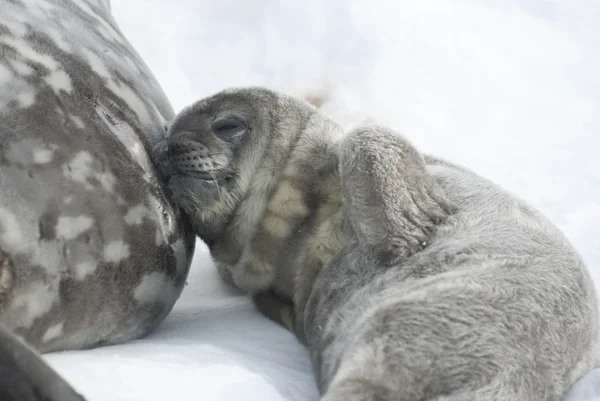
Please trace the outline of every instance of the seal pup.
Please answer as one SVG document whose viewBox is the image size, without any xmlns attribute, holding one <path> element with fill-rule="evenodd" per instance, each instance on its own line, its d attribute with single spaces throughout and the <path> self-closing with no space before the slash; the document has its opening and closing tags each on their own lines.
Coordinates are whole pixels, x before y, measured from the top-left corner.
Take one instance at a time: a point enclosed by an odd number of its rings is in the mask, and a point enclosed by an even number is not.
<svg viewBox="0 0 600 401">
<path fill-rule="evenodd" d="M 164 121 L 175 116 L 166 96 L 148 68 L 120 31 L 110 12 L 108 0 L 0 0 L 0 183 L 0 323 L 23 338 L 40 352 L 91 347 L 122 342 L 147 334 L 166 317 L 184 287 L 194 248 L 195 237 L 178 209 L 166 195 L 153 167 L 147 150 L 165 137 Z"/>
<path fill-rule="evenodd" d="M 225 278 L 252 295 L 260 312 L 291 329 L 308 347 L 323 401 L 427 400 L 532 401 L 560 400 L 570 386 L 592 368 L 598 335 L 598 315 L 594 285 L 580 257 L 561 232 L 540 213 L 496 185 L 466 169 L 420 153 L 406 138 L 382 126 L 364 126 L 345 134 L 338 125 L 301 100 L 263 88 L 228 89 L 185 108 L 170 125 L 167 140 L 155 160 L 178 204 L 186 211 L 198 235 L 208 244 L 215 262 Z"/>
</svg>

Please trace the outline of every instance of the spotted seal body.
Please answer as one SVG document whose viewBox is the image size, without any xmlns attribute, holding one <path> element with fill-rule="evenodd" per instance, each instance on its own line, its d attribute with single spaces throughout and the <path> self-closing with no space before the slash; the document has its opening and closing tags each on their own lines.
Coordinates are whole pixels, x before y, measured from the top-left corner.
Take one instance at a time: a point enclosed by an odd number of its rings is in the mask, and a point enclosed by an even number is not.
<svg viewBox="0 0 600 401">
<path fill-rule="evenodd" d="M 598 333 L 596 296 L 592 281 L 579 256 L 559 230 L 536 211 L 488 181 L 463 168 L 419 153 L 406 139 L 384 127 L 362 127 L 347 134 L 308 104 L 262 88 L 227 90 L 188 107 L 175 118 L 157 162 L 177 200 L 191 218 L 198 234 L 209 244 L 212 255 L 226 280 L 253 294 L 257 307 L 267 316 L 289 327 L 309 348 L 321 393 L 325 401 L 482 400 L 510 401 L 559 400 L 573 383 L 592 367 Z"/>
<path fill-rule="evenodd" d="M 146 150 L 165 137 L 164 121 L 173 117 L 173 111 L 159 85 L 138 55 L 121 33 L 111 15 L 108 0 L 0 0 L 0 186 L 0 323 L 23 337 L 39 351 L 81 348 L 121 342 L 144 335 L 161 322 L 171 309 L 184 286 L 194 247 L 193 235 L 163 191 Z"/>
</svg>

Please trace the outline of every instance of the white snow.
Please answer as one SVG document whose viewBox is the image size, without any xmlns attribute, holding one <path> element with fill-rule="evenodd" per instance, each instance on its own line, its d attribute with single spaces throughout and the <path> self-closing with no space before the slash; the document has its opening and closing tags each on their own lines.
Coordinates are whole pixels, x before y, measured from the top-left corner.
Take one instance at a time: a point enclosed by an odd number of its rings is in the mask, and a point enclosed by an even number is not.
<svg viewBox="0 0 600 401">
<path fill-rule="evenodd" d="M 327 93 L 329 100 L 324 109 L 349 127 L 370 117 L 400 130 L 423 150 L 465 165 L 502 185 L 539 208 L 563 230 L 579 250 L 600 285 L 600 107 L 600 3 L 596 0 L 411 1 L 383 0 L 173 0 L 112 0 L 112 9 L 121 28 L 159 80 L 176 110 L 228 86 L 267 85 L 301 95 Z M 47 355 L 46 359 L 91 401 L 218 400 L 318 400 L 307 353 L 290 334 L 257 314 L 245 298 L 220 282 L 205 249 L 200 243 L 187 287 L 168 319 L 149 337 L 120 346 Z M 568 401 L 600 400 L 600 368 L 583 379 L 568 397 Z"/>
</svg>

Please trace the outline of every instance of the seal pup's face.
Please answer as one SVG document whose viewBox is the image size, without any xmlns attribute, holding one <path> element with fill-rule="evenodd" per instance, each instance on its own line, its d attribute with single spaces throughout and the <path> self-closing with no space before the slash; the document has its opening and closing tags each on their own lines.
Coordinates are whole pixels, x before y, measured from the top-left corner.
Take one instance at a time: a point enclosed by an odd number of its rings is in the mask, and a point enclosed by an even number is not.
<svg viewBox="0 0 600 401">
<path fill-rule="evenodd" d="M 298 108 L 293 98 L 263 88 L 247 88 L 224 91 L 191 105 L 178 114 L 168 129 L 167 140 L 155 149 L 154 159 L 159 171 L 168 184 L 175 200 L 190 217 L 197 234 L 208 244 L 221 235 L 227 222 L 255 179 L 254 174 L 267 148 L 273 147 L 279 133 L 277 127 L 285 116 L 296 113 L 305 114 L 312 111 L 309 105 Z"/>
</svg>

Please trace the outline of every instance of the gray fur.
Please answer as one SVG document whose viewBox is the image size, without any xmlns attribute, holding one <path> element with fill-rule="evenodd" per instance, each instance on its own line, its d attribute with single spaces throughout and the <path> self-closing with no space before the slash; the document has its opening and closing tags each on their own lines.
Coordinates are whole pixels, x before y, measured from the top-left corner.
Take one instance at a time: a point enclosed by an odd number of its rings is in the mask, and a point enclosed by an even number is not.
<svg viewBox="0 0 600 401">
<path fill-rule="evenodd" d="M 42 352 L 89 347 L 122 342 L 145 335 L 166 317 L 184 287 L 194 248 L 194 236 L 158 181 L 147 151 L 165 137 L 164 121 L 174 115 L 167 98 L 147 67 L 120 31 L 110 12 L 108 0 L 0 0 L 0 322 Z"/>
<path fill-rule="evenodd" d="M 332 121 L 304 102 L 259 87 L 225 91 L 188 107 L 177 116 L 156 159 L 179 204 L 187 211 L 199 235 L 208 243 L 218 268 L 233 284 L 253 294 L 257 307 L 267 316 L 293 330 L 309 348 L 320 391 L 325 401 L 481 400 L 512 401 L 560 400 L 570 386 L 592 368 L 598 335 L 598 314 L 594 286 L 583 262 L 563 234 L 536 210 L 487 180 L 463 168 L 419 153 L 405 138 L 383 127 L 363 127 L 345 135 Z M 233 116 L 245 122 L 234 142 L 216 136 L 215 123 Z M 193 153 L 197 164 L 183 167 L 177 162 Z"/>
<path fill-rule="evenodd" d="M 27 344 L 5 328 L 0 325 L 0 400 L 5 401 L 86 401 L 43 360 L 39 354 Z"/>
</svg>

